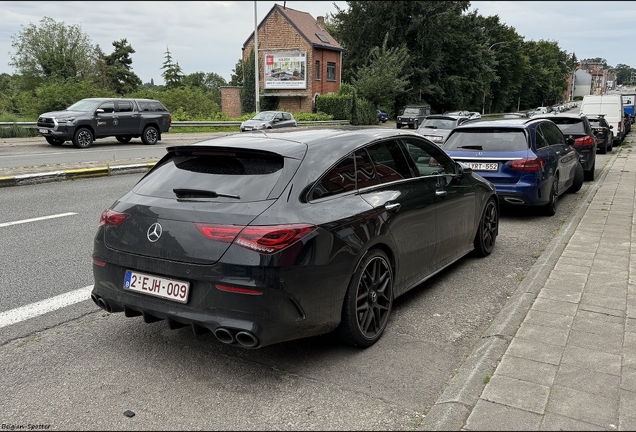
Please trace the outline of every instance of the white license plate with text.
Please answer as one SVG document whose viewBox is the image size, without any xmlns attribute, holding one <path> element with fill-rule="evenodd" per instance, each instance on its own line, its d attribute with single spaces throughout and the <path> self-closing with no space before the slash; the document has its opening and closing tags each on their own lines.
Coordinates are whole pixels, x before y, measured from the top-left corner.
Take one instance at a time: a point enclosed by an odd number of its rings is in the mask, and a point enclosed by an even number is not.
<svg viewBox="0 0 636 432">
<path fill-rule="evenodd" d="M 124 289 L 125 289 L 182 303 L 187 303 L 189 292 L 189 282 L 180 281 L 127 270 L 125 274 L 124 283 Z"/>
<path fill-rule="evenodd" d="M 47 129 L 39 129 L 39 132 L 43 134 L 45 134 L 49 133 L 49 130 Z"/>
<path fill-rule="evenodd" d="M 498 163 L 488 163 L 468 162 L 461 162 L 463 163 L 471 168 L 471 169 L 481 171 L 498 171 Z"/>
</svg>

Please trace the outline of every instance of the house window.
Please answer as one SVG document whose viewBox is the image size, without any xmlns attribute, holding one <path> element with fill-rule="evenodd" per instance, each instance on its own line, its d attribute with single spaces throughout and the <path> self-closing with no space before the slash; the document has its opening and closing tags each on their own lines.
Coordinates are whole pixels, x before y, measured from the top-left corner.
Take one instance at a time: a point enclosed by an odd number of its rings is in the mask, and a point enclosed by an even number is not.
<svg viewBox="0 0 636 432">
<path fill-rule="evenodd" d="M 332 62 L 328 62 L 327 65 L 327 81 L 336 81 L 336 64 Z"/>
<path fill-rule="evenodd" d="M 321 79 L 320 68 L 320 62 L 321 61 L 317 60 L 315 62 L 315 78 L 316 80 L 320 80 Z"/>
</svg>

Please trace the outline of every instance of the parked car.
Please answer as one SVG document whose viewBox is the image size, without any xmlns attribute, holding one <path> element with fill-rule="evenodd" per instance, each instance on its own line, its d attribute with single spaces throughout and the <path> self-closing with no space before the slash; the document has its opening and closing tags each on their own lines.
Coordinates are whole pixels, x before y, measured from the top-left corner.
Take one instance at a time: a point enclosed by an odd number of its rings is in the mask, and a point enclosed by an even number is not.
<svg viewBox="0 0 636 432">
<path fill-rule="evenodd" d="M 425 119 L 418 129 L 417 132 L 438 145 L 442 145 L 448 136 L 451 130 L 464 122 L 469 120 L 468 116 L 438 115 L 430 115 Z"/>
<path fill-rule="evenodd" d="M 452 116 L 470 117 L 470 113 L 469 111 L 461 110 L 459 111 L 447 111 L 443 113 L 443 115 Z"/>
<path fill-rule="evenodd" d="M 383 111 L 378 109 L 377 111 L 378 117 L 378 121 L 384 123 L 388 120 L 388 115 L 387 113 Z"/>
<path fill-rule="evenodd" d="M 142 316 L 145 322 L 166 320 L 170 328 L 190 326 L 196 334 L 209 330 L 223 343 L 253 348 L 336 330 L 348 344 L 367 348 L 380 338 L 387 324 L 394 300 L 473 250 L 479 257 L 491 254 L 498 234 L 499 204 L 493 185 L 450 158 L 443 150 L 414 132 L 375 128 L 358 130 L 314 130 L 276 131 L 266 134 L 233 134 L 194 144 L 167 148 L 167 154 L 126 194 L 103 212 L 94 241 L 93 261 L 94 287 L 91 294 L 93 301 L 108 312 L 124 312 L 127 317 Z"/>
<path fill-rule="evenodd" d="M 608 124 L 603 115 L 596 116 L 590 116 L 588 119 L 597 140 L 597 151 L 602 154 L 606 154 L 607 152 L 611 152 L 613 148 L 613 135 L 612 126 Z"/>
<path fill-rule="evenodd" d="M 576 192 L 582 187 L 584 179 L 583 171 L 577 152 L 569 145 L 560 129 L 549 119 L 504 119 L 467 123 L 453 129 L 442 148 L 454 159 L 466 164 L 484 178 L 494 184 L 499 198 L 502 202 L 514 205 L 534 206 L 541 208 L 544 213 L 551 216 L 556 213 L 558 199 L 565 191 Z"/>
<path fill-rule="evenodd" d="M 425 117 L 431 114 L 431 109 L 430 105 L 407 105 L 402 114 L 397 116 L 396 123 L 396 127 L 399 129 L 405 125 L 412 129 L 417 129 L 423 121 Z"/>
<path fill-rule="evenodd" d="M 70 106 L 65 110 L 45 113 L 40 115 L 37 122 L 38 133 L 45 138 L 48 143 L 54 146 L 61 146 L 67 141 L 71 141 L 76 148 L 89 148 L 96 139 L 115 136 L 120 143 L 128 143 L 133 138 L 141 138 L 144 144 L 153 145 L 162 139 L 160 134 L 171 131 L 171 115 L 163 104 L 156 100 L 144 99 L 88 98 L 81 100 Z"/>
<path fill-rule="evenodd" d="M 468 114 L 469 119 L 481 119 L 482 116 L 481 115 L 479 112 L 469 112 Z"/>
<path fill-rule="evenodd" d="M 532 111 L 534 111 L 534 115 L 545 114 L 549 113 L 548 112 L 548 108 L 543 106 L 539 107 L 537 107 L 537 108 Z"/>
<path fill-rule="evenodd" d="M 555 123 L 566 138 L 570 137 L 574 140 L 573 147 L 579 154 L 579 159 L 584 171 L 584 179 L 588 181 L 594 180 L 597 145 L 597 139 L 587 117 L 583 115 L 563 113 L 564 114 L 538 116 L 534 118 L 546 118 Z"/>
<path fill-rule="evenodd" d="M 503 119 L 518 118 L 529 118 L 527 114 L 525 113 L 517 112 L 513 112 L 515 113 L 504 113 L 502 117 Z"/>
<path fill-rule="evenodd" d="M 580 106 L 580 113 L 589 116 L 597 116 L 602 113 L 606 120 L 613 128 L 614 137 L 613 146 L 620 145 L 624 139 L 625 135 L 625 131 L 624 110 L 622 96 L 619 94 L 607 94 L 603 95 L 585 95 Z"/>
<path fill-rule="evenodd" d="M 296 127 L 297 123 L 292 114 L 288 112 L 278 111 L 261 111 L 250 119 L 241 123 L 240 130 L 241 132 L 257 130 L 263 130 L 277 128 L 292 127 Z"/>
</svg>

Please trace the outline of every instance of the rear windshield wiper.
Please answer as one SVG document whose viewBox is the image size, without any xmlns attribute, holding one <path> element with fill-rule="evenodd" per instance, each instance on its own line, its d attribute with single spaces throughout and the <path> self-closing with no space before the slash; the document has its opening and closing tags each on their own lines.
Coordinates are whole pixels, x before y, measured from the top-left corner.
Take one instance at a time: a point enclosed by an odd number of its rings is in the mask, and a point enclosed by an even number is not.
<svg viewBox="0 0 636 432">
<path fill-rule="evenodd" d="M 482 150 L 483 150 L 483 147 L 480 145 L 469 145 L 465 146 L 460 146 L 457 148 L 465 149 Z"/>
<path fill-rule="evenodd" d="M 240 199 L 240 196 L 231 194 L 218 193 L 214 191 L 194 189 L 182 188 L 176 188 L 172 190 L 177 196 L 177 198 L 210 198 L 225 197 L 229 198 Z"/>
</svg>

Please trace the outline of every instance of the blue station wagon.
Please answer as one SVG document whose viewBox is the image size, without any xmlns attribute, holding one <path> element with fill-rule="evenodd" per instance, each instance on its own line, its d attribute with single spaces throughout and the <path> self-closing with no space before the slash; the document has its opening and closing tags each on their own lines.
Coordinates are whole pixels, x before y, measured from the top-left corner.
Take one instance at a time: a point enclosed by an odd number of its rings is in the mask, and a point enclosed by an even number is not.
<svg viewBox="0 0 636 432">
<path fill-rule="evenodd" d="M 556 213 L 558 197 L 567 191 L 574 193 L 581 189 L 584 179 L 583 170 L 577 153 L 571 146 L 574 140 L 567 141 L 560 129 L 548 119 L 501 119 L 467 123 L 454 128 L 442 147 L 452 158 L 469 166 L 477 173 L 494 184 L 500 201 L 509 204 L 541 207 L 545 214 L 551 216 Z"/>
</svg>

